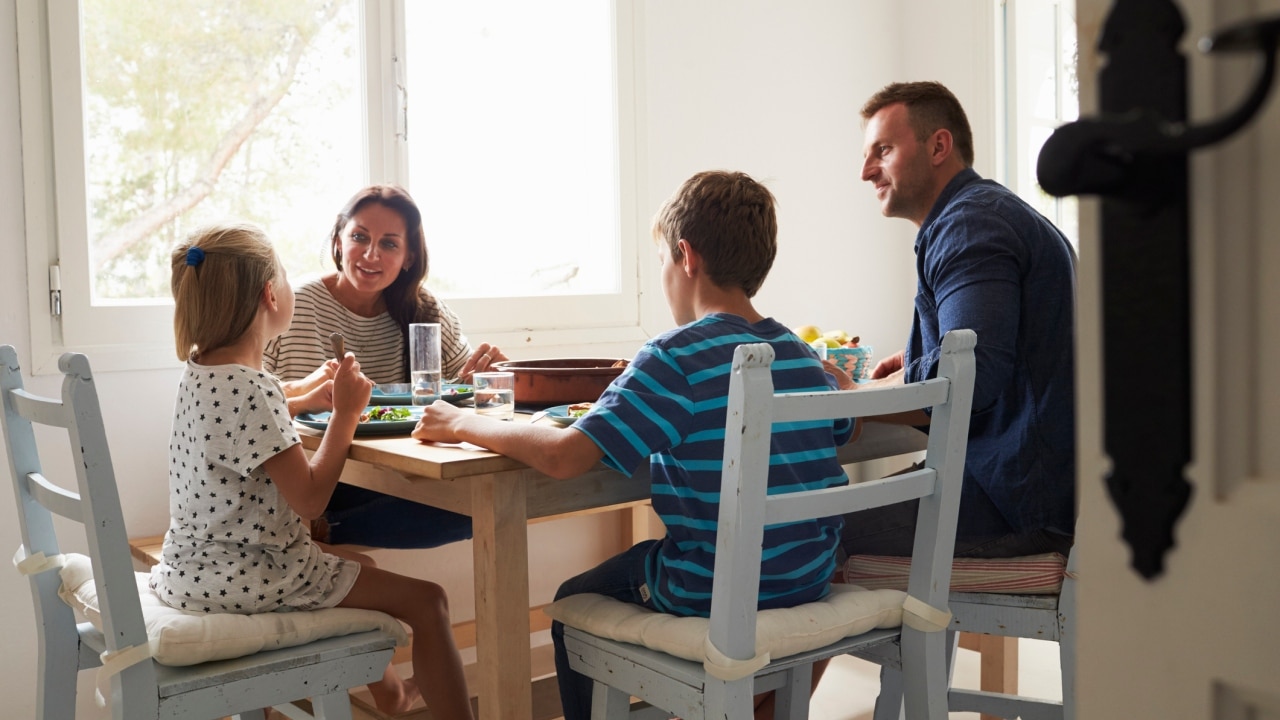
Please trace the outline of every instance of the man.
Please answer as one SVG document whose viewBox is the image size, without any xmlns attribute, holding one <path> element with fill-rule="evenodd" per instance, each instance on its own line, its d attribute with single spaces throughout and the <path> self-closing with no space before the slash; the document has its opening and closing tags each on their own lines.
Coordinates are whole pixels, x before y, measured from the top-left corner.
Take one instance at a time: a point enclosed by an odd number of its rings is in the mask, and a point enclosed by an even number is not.
<svg viewBox="0 0 1280 720">
<path fill-rule="evenodd" d="M 861 110 L 866 130 L 861 178 L 873 185 L 884 216 L 908 219 L 919 228 L 915 243 L 918 283 L 913 324 L 905 349 L 878 363 L 871 377 L 883 383 L 916 382 L 936 375 L 941 338 L 951 329 L 968 328 L 977 332 L 977 374 L 955 553 L 965 557 L 1009 557 L 1070 550 L 1074 528 L 1075 435 L 1074 420 L 1074 250 L 1059 230 L 1011 191 L 973 171 L 973 137 L 964 110 L 950 90 L 935 82 L 893 83 L 875 94 Z M 894 506 L 846 515 L 841 549 L 849 555 L 911 555 L 916 514 L 915 507 Z M 929 416 L 919 413 L 881 420 L 927 426 Z"/>
</svg>

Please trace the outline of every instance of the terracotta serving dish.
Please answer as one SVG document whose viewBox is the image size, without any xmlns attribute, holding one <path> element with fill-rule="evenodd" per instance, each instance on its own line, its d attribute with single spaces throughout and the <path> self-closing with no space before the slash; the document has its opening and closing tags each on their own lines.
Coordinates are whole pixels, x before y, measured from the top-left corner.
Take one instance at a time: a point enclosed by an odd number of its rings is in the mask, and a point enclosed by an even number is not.
<svg viewBox="0 0 1280 720">
<path fill-rule="evenodd" d="M 612 380 L 621 374 L 629 361 L 616 358 L 557 358 L 507 361 L 495 363 L 494 369 L 512 371 L 515 375 L 515 402 L 524 404 L 551 405 L 596 401 Z"/>
</svg>

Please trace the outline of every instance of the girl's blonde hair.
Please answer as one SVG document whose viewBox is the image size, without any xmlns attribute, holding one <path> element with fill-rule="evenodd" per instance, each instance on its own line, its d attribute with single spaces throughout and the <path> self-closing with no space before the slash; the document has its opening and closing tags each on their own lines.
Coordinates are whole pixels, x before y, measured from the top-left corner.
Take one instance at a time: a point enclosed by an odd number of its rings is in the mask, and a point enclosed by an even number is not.
<svg viewBox="0 0 1280 720">
<path fill-rule="evenodd" d="M 179 359 L 185 361 L 206 352 L 231 344 L 247 331 L 256 317 L 263 289 L 279 275 L 279 263 L 272 245 L 263 230 L 251 224 L 228 224 L 198 230 L 173 248 L 171 255 L 171 290 L 175 302 L 174 325 L 176 350 Z"/>
</svg>

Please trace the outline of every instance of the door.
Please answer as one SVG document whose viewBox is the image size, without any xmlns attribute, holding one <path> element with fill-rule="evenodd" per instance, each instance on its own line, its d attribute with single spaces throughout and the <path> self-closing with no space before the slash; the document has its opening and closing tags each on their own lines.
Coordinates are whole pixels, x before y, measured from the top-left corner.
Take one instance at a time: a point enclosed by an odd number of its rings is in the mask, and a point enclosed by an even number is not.
<svg viewBox="0 0 1280 720">
<path fill-rule="evenodd" d="M 1121 539 L 1121 521 L 1106 491 L 1101 378 L 1098 202 L 1081 202 L 1079 365 L 1080 510 L 1077 539 L 1080 562 L 1078 637 L 1079 718 L 1258 720 L 1280 719 L 1280 614 L 1273 612 L 1280 594 L 1280 366 L 1280 104 L 1273 96 L 1251 125 L 1228 141 L 1196 152 L 1191 159 L 1192 461 L 1185 474 L 1194 494 L 1175 528 L 1176 546 L 1165 556 L 1164 573 L 1149 581 L 1130 568 L 1130 549 Z M 1198 38 L 1241 20 L 1280 13 L 1280 0 L 1175 0 L 1188 23 L 1181 47 L 1188 59 L 1190 116 L 1197 123 L 1219 117 L 1238 105 L 1259 69 L 1256 58 L 1205 56 L 1195 49 Z M 1081 116 L 1097 113 L 1098 37 L 1115 0 L 1078 0 Z"/>
</svg>

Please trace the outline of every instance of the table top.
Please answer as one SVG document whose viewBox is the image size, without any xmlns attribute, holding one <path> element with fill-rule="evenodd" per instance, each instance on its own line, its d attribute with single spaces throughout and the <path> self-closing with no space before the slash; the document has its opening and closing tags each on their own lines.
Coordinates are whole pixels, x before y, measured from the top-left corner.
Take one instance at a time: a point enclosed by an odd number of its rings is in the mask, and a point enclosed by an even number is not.
<svg viewBox="0 0 1280 720">
<path fill-rule="evenodd" d="M 422 442 L 405 435 L 359 437 L 355 438 L 348 453 L 349 458 L 412 476 L 437 480 L 454 480 L 475 476 L 531 469 L 527 465 L 497 453 L 469 446 L 448 445 Z M 906 426 L 866 421 L 860 439 L 839 449 L 840 462 L 847 464 L 924 450 L 927 443 L 927 434 Z M 317 449 L 323 432 L 296 425 L 304 447 L 309 450 Z M 516 414 L 516 422 L 528 422 L 530 415 Z M 602 465 L 599 470 L 613 473 Z"/>
</svg>

